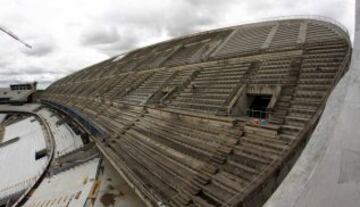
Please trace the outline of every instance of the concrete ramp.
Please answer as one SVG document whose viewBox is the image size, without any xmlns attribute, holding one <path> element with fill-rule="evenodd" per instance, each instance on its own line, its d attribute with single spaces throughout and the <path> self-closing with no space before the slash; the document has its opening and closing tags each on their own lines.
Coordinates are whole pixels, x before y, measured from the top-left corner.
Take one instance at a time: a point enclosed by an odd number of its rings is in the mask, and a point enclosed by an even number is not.
<svg viewBox="0 0 360 207">
<path fill-rule="evenodd" d="M 356 17 L 355 38 L 351 66 L 348 72 L 337 85 L 329 98 L 325 109 L 318 125 L 306 147 L 288 175 L 276 191 L 264 206 L 267 207 L 282 207 L 331 206 L 335 207 L 342 206 L 353 207 L 358 207 L 360 203 L 360 126 L 359 122 L 360 118 L 360 14 L 360 1 L 356 0 Z"/>
</svg>

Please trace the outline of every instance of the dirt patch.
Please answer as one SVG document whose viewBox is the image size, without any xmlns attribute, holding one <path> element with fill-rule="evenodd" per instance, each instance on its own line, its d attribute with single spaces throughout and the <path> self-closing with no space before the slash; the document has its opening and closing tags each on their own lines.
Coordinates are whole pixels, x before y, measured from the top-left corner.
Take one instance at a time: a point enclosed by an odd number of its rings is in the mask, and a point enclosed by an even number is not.
<svg viewBox="0 0 360 207">
<path fill-rule="evenodd" d="M 101 203 L 105 206 L 111 206 L 109 205 L 113 206 L 115 202 L 115 195 L 110 193 L 107 193 L 103 195 L 102 196 L 100 199 Z"/>
<path fill-rule="evenodd" d="M 125 196 L 125 193 L 124 193 L 120 191 L 119 192 L 118 197 L 122 197 Z"/>
</svg>

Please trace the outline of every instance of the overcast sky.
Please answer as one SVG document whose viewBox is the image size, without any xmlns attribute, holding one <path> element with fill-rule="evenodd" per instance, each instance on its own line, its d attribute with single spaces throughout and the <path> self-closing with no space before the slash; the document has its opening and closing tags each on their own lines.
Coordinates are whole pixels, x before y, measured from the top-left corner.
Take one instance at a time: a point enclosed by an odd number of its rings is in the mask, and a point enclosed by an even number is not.
<svg viewBox="0 0 360 207">
<path fill-rule="evenodd" d="M 330 17 L 345 25 L 353 36 L 354 12 L 355 0 L 200 0 L 71 0 L 0 0 L 0 25 L 10 30 L 33 47 L 33 49 L 28 49 L 5 34 L 0 32 L 0 86 L 7 86 L 10 82 L 29 81 L 38 81 L 43 88 L 53 81 L 84 67 L 132 49 L 181 35 L 225 26 L 229 26 L 271 17 L 293 15 L 318 15 Z"/>
</svg>

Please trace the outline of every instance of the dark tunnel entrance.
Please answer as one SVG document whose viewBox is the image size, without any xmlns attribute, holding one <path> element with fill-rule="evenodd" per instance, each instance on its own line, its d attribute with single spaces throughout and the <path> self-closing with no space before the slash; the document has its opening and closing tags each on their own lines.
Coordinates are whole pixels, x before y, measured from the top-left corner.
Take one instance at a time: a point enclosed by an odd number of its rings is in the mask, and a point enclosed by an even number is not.
<svg viewBox="0 0 360 207">
<path fill-rule="evenodd" d="M 249 117 L 252 117 L 264 119 L 267 118 L 267 108 L 271 99 L 272 96 L 270 95 L 250 95 L 250 97 L 248 98 L 252 99 L 252 101 L 249 107 L 248 114 Z"/>
</svg>

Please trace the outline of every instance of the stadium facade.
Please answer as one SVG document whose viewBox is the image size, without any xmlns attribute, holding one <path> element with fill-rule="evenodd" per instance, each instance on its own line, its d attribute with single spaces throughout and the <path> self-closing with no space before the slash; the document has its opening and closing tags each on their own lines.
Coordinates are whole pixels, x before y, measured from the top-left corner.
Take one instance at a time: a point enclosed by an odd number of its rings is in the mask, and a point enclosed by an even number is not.
<svg viewBox="0 0 360 207">
<path fill-rule="evenodd" d="M 314 19 L 293 19 L 272 21 L 237 26 L 186 36 L 135 50 L 123 56 L 115 57 L 84 69 L 59 80 L 50 86 L 41 98 L 43 103 L 70 114 L 82 114 L 76 118 L 88 128 L 104 154 L 149 205 L 180 206 L 261 206 L 285 176 L 311 134 L 321 114 L 330 92 L 348 68 L 351 54 L 351 45 L 348 34 L 336 24 Z"/>
</svg>

